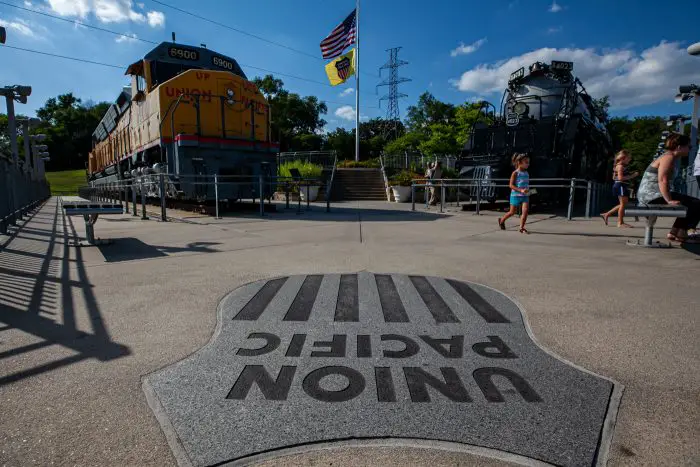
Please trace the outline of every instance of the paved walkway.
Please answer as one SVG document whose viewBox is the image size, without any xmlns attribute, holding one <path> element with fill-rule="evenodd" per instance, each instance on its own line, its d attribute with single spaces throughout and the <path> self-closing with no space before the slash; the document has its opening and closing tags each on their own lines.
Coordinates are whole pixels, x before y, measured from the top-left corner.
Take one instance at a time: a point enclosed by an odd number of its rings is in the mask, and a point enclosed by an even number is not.
<svg viewBox="0 0 700 467">
<path fill-rule="evenodd" d="M 523 309 L 539 344 L 575 364 L 621 383 L 625 388 L 610 451 L 611 465 L 692 465 L 700 463 L 700 438 L 698 314 L 699 253 L 682 249 L 646 250 L 624 246 L 626 237 L 642 235 L 642 228 L 623 230 L 602 226 L 601 220 L 567 220 L 541 215 L 532 216 L 529 237 L 512 230 L 499 232 L 495 213 L 408 213 L 408 205 L 346 203 L 334 207 L 334 212 L 280 213 L 262 219 L 252 216 L 235 216 L 218 220 L 193 216 L 185 222 L 144 221 L 130 216 L 105 216 L 96 223 L 96 236 L 117 240 L 112 246 L 78 249 L 65 246 L 68 239 L 83 232 L 82 220 L 58 215 L 56 201 L 50 200 L 10 239 L 0 237 L 0 383 L 2 426 L 0 433 L 0 465 L 172 465 L 176 463 L 166 437 L 141 388 L 141 378 L 190 355 L 209 341 L 217 323 L 217 305 L 229 292 L 246 283 L 289 275 L 371 272 L 443 277 L 487 285 L 514 298 Z M 289 455 L 283 462 L 287 465 L 394 465 L 414 463 L 440 465 L 502 465 L 506 461 L 484 460 L 476 452 L 392 447 L 350 445 L 338 449 Z"/>
</svg>

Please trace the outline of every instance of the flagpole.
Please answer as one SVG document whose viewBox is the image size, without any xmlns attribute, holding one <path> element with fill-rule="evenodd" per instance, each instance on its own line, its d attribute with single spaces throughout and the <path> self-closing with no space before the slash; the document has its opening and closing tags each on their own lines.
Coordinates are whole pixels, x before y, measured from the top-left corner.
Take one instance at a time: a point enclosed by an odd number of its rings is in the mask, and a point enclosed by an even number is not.
<svg viewBox="0 0 700 467">
<path fill-rule="evenodd" d="M 356 30 L 355 65 L 356 97 L 356 130 L 355 153 L 355 160 L 360 161 L 360 154 L 359 150 L 360 146 L 360 138 L 359 129 L 360 117 L 359 104 L 360 100 L 359 75 L 359 58 L 360 38 L 359 31 L 360 29 L 359 24 L 360 0 L 356 0 Z"/>
</svg>

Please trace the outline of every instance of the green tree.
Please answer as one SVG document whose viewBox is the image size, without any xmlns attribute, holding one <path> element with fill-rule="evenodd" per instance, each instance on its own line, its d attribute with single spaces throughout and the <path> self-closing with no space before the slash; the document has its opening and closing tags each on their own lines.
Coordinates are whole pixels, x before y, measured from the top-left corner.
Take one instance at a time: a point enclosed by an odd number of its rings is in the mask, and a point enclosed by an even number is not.
<svg viewBox="0 0 700 467">
<path fill-rule="evenodd" d="M 301 142 L 297 137 L 303 134 L 313 135 L 320 131 L 327 123 L 320 116 L 327 113 L 327 107 L 325 103 L 319 101 L 317 97 L 313 96 L 302 97 L 295 93 L 291 93 L 285 89 L 283 81 L 269 74 L 262 78 L 256 77 L 253 81 L 266 98 L 271 110 L 271 135 L 279 141 L 281 151 L 294 150 L 293 141 Z"/>
<path fill-rule="evenodd" d="M 643 171 L 646 167 L 653 159 L 658 147 L 662 131 L 666 130 L 665 119 L 661 117 L 638 117 L 631 120 L 627 117 L 614 117 L 608 122 L 607 127 L 612 139 L 614 152 L 625 149 L 631 152 L 633 159 L 632 166 L 633 170 Z M 612 168 L 612 162 L 609 167 Z"/>
<path fill-rule="evenodd" d="M 36 132 L 47 134 L 46 144 L 48 145 L 52 160 L 47 164 L 47 170 L 59 170 L 84 168 L 90 151 L 92 147 L 92 134 L 111 104 L 105 102 L 97 104 L 90 103 L 83 105 L 81 100 L 70 93 L 48 99 L 44 106 L 37 110 L 37 115 L 44 123 Z"/>
<path fill-rule="evenodd" d="M 406 124 L 408 130 L 414 132 L 428 134 L 430 126 L 434 124 L 443 124 L 450 125 L 454 123 L 455 115 L 455 105 L 438 101 L 430 92 L 424 92 L 419 98 L 416 106 L 410 106 L 407 113 Z"/>
<path fill-rule="evenodd" d="M 420 143 L 418 147 L 421 152 L 427 155 L 432 156 L 453 155 L 459 152 L 460 147 L 457 141 L 458 134 L 456 125 L 443 123 L 433 123 L 428 128 L 429 137 Z"/>
<path fill-rule="evenodd" d="M 301 134 L 297 135 L 294 135 L 290 143 L 290 149 L 294 151 L 316 151 L 320 150 L 323 143 L 323 137 L 318 134 Z"/>
<path fill-rule="evenodd" d="M 609 120 L 609 112 L 610 104 L 608 95 L 607 95 L 599 99 L 592 99 L 593 105 L 595 109 L 597 117 L 604 123 L 607 123 Z"/>
<path fill-rule="evenodd" d="M 478 122 L 483 122 L 487 124 L 491 124 L 493 119 L 491 115 L 487 115 L 482 109 L 482 105 L 481 101 L 476 103 L 466 103 L 457 107 L 455 111 L 455 117 L 457 130 L 456 139 L 459 148 L 464 147 L 470 135 L 472 127 Z"/>
<path fill-rule="evenodd" d="M 324 149 L 336 151 L 339 160 L 349 160 L 354 159 L 355 145 L 355 140 L 354 131 L 351 132 L 341 127 L 337 127 L 334 131 L 328 133 L 325 138 Z"/>
<path fill-rule="evenodd" d="M 393 141 L 386 144 L 384 152 L 391 155 L 398 154 L 402 154 L 407 151 L 418 151 L 420 144 L 425 140 L 425 135 L 417 132 L 407 132 L 407 133 Z"/>
</svg>

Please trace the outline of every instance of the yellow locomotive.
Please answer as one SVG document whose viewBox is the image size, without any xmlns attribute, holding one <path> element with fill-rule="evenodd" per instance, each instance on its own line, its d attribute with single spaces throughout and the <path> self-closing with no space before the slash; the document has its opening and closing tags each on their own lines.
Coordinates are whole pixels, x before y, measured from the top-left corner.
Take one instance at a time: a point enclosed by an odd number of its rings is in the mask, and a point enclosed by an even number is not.
<svg viewBox="0 0 700 467">
<path fill-rule="evenodd" d="M 168 198 L 203 201 L 214 199 L 213 177 L 218 174 L 221 180 L 230 182 L 256 179 L 260 174 L 267 176 L 275 173 L 277 145 L 271 141 L 269 105 L 255 85 L 249 81 L 235 60 L 205 48 L 163 42 L 125 70 L 131 77 L 131 87 L 125 87 L 93 133 L 93 148 L 89 156 L 88 167 L 89 180 L 93 184 L 120 182 L 133 183 L 140 177 L 163 173 L 166 180 L 165 189 Z M 234 200 L 255 195 L 258 184 L 224 184 L 219 187 L 219 199 Z M 159 195 L 159 184 L 148 184 L 149 195 Z"/>
</svg>

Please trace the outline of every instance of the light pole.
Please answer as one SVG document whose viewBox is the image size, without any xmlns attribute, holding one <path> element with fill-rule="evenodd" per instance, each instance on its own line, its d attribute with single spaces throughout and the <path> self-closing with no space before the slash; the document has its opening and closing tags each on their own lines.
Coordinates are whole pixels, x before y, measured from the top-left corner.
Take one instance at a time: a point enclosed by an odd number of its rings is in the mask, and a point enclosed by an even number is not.
<svg viewBox="0 0 700 467">
<path fill-rule="evenodd" d="M 691 125 L 691 148 L 689 156 L 688 175 L 688 194 L 692 196 L 699 197 L 700 195 L 700 189 L 693 175 L 693 170 L 696 157 L 698 157 L 698 145 L 697 141 L 698 133 L 698 119 L 700 116 L 700 90 L 696 85 L 694 95 L 694 100 L 693 113 Z M 688 55 L 700 56 L 700 42 L 690 45 L 687 49 Z M 681 87 L 681 95 L 683 91 Z"/>
<path fill-rule="evenodd" d="M 698 119 L 700 116 L 700 86 L 693 84 L 679 87 L 679 92 L 675 98 L 675 102 L 681 102 L 693 99 L 693 110 L 691 119 L 690 144 L 690 148 L 688 162 L 687 180 L 688 194 L 697 197 L 700 191 L 700 187 L 695 186 L 696 182 L 693 172 L 694 165 L 698 150 L 697 137 L 698 139 Z M 698 53 L 700 53 L 700 42 L 698 45 Z M 693 46 L 688 49 L 690 51 Z"/>
<path fill-rule="evenodd" d="M 22 131 L 24 143 L 24 151 L 25 155 L 24 168 L 26 172 L 32 172 L 35 167 L 35 162 L 31 152 L 31 141 L 33 141 L 33 137 L 29 135 L 30 130 L 38 126 L 41 122 L 41 120 L 37 118 L 28 118 L 19 121 L 22 125 Z"/>
</svg>

